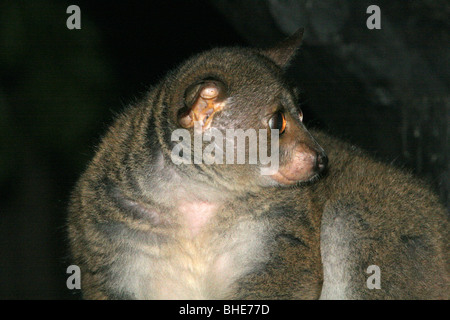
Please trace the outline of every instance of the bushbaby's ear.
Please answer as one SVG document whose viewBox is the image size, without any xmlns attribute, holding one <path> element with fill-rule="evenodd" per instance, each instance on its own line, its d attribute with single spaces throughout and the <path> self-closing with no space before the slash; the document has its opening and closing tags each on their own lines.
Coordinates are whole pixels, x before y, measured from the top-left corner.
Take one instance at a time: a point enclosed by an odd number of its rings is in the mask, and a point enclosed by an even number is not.
<svg viewBox="0 0 450 320">
<path fill-rule="evenodd" d="M 289 63 L 294 56 L 301 43 L 304 31 L 304 28 L 300 28 L 293 34 L 273 47 L 261 51 L 261 53 L 275 62 L 276 64 L 282 68 L 286 68 Z"/>
<path fill-rule="evenodd" d="M 188 88 L 185 93 L 185 107 L 181 113 L 179 114 L 178 121 L 181 126 L 185 128 L 189 128 L 194 127 L 194 122 L 199 122 L 203 131 L 209 128 L 216 112 L 222 110 L 224 106 L 226 93 L 225 85 L 221 82 L 217 80 L 210 80 L 208 79 L 193 85 Z"/>
</svg>

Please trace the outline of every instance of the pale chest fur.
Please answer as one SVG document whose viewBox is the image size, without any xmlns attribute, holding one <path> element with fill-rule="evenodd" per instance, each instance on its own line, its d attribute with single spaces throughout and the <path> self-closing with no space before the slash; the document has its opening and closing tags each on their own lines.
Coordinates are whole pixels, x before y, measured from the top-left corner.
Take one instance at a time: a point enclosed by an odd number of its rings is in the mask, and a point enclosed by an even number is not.
<svg viewBox="0 0 450 320">
<path fill-rule="evenodd" d="M 219 210 L 218 206 L 205 202 L 193 202 L 180 205 L 178 210 L 180 227 L 168 240 L 151 249 L 152 254 L 145 254 L 145 251 L 135 256 L 131 263 L 137 266 L 147 266 L 143 275 L 141 271 L 137 275 L 142 281 L 134 281 L 134 292 L 137 299 L 219 299 L 232 298 L 239 279 L 255 270 L 265 262 L 268 258 L 266 247 L 266 236 L 268 229 L 267 223 L 253 219 L 249 216 L 238 217 L 232 225 L 221 224 L 217 216 Z M 136 270 L 143 270 L 139 267 L 131 268 Z"/>
</svg>

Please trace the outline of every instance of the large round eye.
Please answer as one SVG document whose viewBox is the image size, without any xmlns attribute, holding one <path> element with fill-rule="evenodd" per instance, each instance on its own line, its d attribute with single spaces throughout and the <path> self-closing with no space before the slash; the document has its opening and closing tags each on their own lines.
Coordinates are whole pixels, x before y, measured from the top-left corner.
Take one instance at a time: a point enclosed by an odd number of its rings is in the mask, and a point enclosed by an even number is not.
<svg viewBox="0 0 450 320">
<path fill-rule="evenodd" d="M 284 115 L 281 111 L 278 111 L 272 116 L 268 123 L 270 128 L 273 129 L 278 129 L 280 136 L 283 132 L 284 133 L 286 125 L 286 119 Z"/>
</svg>

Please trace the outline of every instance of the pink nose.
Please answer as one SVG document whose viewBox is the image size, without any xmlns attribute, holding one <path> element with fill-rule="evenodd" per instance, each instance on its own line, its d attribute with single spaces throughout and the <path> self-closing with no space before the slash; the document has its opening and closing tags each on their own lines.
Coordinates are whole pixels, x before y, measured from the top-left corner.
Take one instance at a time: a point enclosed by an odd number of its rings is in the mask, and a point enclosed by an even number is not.
<svg viewBox="0 0 450 320">
<path fill-rule="evenodd" d="M 279 183 L 285 185 L 291 185 L 303 181 L 307 181 L 317 174 L 322 172 L 326 168 L 328 161 L 326 154 L 322 151 L 313 150 L 305 146 L 296 148 L 294 152 L 293 156 L 284 166 L 280 167 L 277 173 L 272 176 L 273 179 Z"/>
</svg>

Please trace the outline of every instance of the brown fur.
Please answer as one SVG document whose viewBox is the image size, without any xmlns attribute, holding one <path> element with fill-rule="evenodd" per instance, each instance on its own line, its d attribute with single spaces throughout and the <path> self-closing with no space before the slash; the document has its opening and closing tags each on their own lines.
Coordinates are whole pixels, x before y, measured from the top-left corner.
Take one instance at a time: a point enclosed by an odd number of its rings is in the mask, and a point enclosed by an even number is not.
<svg viewBox="0 0 450 320">
<path fill-rule="evenodd" d="M 323 151 L 300 122 L 294 90 L 284 81 L 283 70 L 299 43 L 301 32 L 277 47 L 264 51 L 237 48 L 215 49 L 192 58 L 154 87 L 142 102 L 125 110 L 106 134 L 95 155 L 73 192 L 68 223 L 68 229 L 74 263 L 81 267 L 83 297 L 90 299 L 226 299 L 316 299 L 320 297 L 325 273 L 324 289 L 338 283 L 339 292 L 326 291 L 321 298 L 448 298 L 448 250 L 448 228 L 444 211 L 433 195 L 413 178 L 390 167 L 373 161 L 348 145 L 319 132 L 315 133 L 331 160 L 328 172 L 320 181 L 284 186 L 285 175 L 300 182 L 317 179 L 317 162 L 325 166 Z M 169 140 L 173 130 L 183 126 L 192 129 L 191 118 L 207 119 L 205 107 L 215 111 L 208 124 L 223 130 L 227 128 L 267 128 L 268 117 L 281 106 L 287 118 L 286 132 L 280 137 L 280 165 L 284 177 L 260 176 L 260 165 L 174 165 L 169 157 L 174 144 Z M 372 263 L 380 266 L 382 274 L 382 290 L 368 290 L 365 286 L 367 275 L 364 270 Z M 201 91 L 207 85 L 220 90 L 220 108 L 210 99 L 203 100 Z"/>
<path fill-rule="evenodd" d="M 369 299 L 449 299 L 449 233 L 448 218 L 445 210 L 435 195 L 421 182 L 414 177 L 390 166 L 374 161 L 355 148 L 320 132 L 314 132 L 314 135 L 328 153 L 330 161 L 328 175 L 313 187 L 314 202 L 318 204 L 318 211 L 323 212 L 322 225 L 321 247 L 325 271 L 329 265 L 330 275 L 325 274 L 325 286 L 328 280 L 331 287 L 336 287 L 339 282 L 345 282 L 344 291 L 339 294 L 322 295 L 323 298 Z M 381 289 L 368 290 L 366 284 L 367 275 L 366 270 L 369 265 L 378 265 L 381 271 Z M 332 263 L 337 256 L 339 263 Z M 336 267 L 339 264 L 345 268 Z"/>
</svg>

